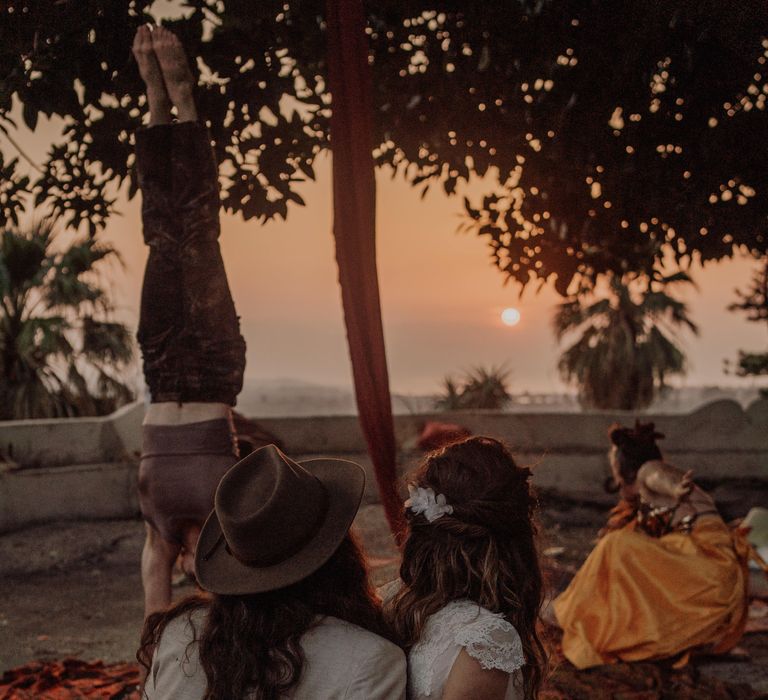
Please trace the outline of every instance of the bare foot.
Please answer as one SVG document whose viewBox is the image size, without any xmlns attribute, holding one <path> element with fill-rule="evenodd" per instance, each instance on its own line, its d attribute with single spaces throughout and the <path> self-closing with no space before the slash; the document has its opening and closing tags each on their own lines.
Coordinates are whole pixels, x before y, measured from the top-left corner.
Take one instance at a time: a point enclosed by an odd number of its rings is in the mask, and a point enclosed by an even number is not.
<svg viewBox="0 0 768 700">
<path fill-rule="evenodd" d="M 139 69 L 140 74 L 145 83 L 150 114 L 150 125 L 171 122 L 171 103 L 165 88 L 161 71 L 154 52 L 152 41 L 152 33 L 148 25 L 143 25 L 138 28 L 135 36 L 132 49 Z"/>
<path fill-rule="evenodd" d="M 162 27 L 157 27 L 152 33 L 152 45 L 157 58 L 167 92 L 172 104 L 177 108 L 179 121 L 193 121 L 198 118 L 193 96 L 194 79 L 188 64 L 186 55 L 179 39 L 170 31 Z"/>
</svg>

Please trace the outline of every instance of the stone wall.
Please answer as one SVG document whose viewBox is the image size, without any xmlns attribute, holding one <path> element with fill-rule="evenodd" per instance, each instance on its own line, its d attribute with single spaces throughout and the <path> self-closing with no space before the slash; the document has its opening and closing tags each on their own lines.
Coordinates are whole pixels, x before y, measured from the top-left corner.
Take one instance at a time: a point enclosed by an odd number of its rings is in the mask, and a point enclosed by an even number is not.
<svg viewBox="0 0 768 700">
<path fill-rule="evenodd" d="M 136 494 L 136 468 L 140 447 L 143 404 L 135 403 L 105 418 L 0 422 L 0 452 L 7 462 L 0 476 L 0 532 L 50 520 L 131 517 L 138 513 Z M 537 487 L 570 499 L 606 504 L 614 500 L 599 488 L 607 473 L 607 426 L 614 421 L 632 423 L 634 414 L 608 412 L 512 414 L 482 411 L 395 417 L 400 454 L 399 470 L 406 473 L 420 456 L 412 447 L 425 420 L 448 420 L 465 426 L 476 434 L 487 434 L 502 438 L 511 445 L 519 462 L 532 466 Z M 643 416 L 643 420 L 653 420 L 666 437 L 664 445 L 668 460 L 682 467 L 695 469 L 698 479 L 715 490 L 721 501 L 737 506 L 768 497 L 768 401 L 757 401 L 745 411 L 735 402 L 723 399 L 691 413 Z M 257 419 L 260 424 L 280 439 L 287 453 L 299 459 L 324 455 L 345 457 L 362 463 L 369 475 L 365 498 L 368 503 L 377 501 L 375 483 L 356 416 L 350 416 Z"/>
</svg>

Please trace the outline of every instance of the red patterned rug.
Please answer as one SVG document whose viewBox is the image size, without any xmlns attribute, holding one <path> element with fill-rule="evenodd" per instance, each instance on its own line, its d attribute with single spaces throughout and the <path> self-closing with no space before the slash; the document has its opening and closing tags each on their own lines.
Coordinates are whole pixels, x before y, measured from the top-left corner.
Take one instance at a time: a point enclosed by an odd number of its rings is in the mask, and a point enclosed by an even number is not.
<svg viewBox="0 0 768 700">
<path fill-rule="evenodd" d="M 138 700 L 139 696 L 137 689 L 139 676 L 137 664 L 120 664 L 106 665 L 101 661 L 87 662 L 76 659 L 65 659 L 61 661 L 45 662 L 36 662 L 5 672 L 0 680 L 0 697 L 4 700 L 78 700 L 83 699 Z"/>
<path fill-rule="evenodd" d="M 577 671 L 564 662 L 552 672 L 539 700 L 703 700 L 748 700 L 756 697 L 748 685 L 736 685 L 700 676 L 693 667 L 682 671 L 673 671 L 654 664 L 618 664 L 585 671 Z M 102 662 L 87 662 L 75 659 L 51 662 L 37 662 L 6 672 L 0 680 L 0 697 L 4 700 L 75 700 L 86 699 L 137 700 L 138 667 L 134 664 L 106 665 Z"/>
</svg>

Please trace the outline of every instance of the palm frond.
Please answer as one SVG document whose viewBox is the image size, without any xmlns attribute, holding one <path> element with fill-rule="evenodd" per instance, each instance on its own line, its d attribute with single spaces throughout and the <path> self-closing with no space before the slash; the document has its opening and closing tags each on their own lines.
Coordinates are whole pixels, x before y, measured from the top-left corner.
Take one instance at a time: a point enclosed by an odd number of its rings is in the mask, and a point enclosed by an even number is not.
<svg viewBox="0 0 768 700">
<path fill-rule="evenodd" d="M 577 299 L 567 301 L 559 304 L 553 322 L 556 337 L 559 342 L 566 335 L 577 330 L 585 324 L 596 319 L 602 319 L 603 326 L 608 324 L 608 316 L 611 311 L 611 300 L 605 297 L 585 306 Z"/>
<path fill-rule="evenodd" d="M 698 327 L 690 318 L 688 304 L 673 298 L 664 291 L 648 292 L 644 297 L 640 306 L 642 314 L 649 317 L 654 321 L 667 321 L 672 328 L 685 327 L 696 336 L 699 331 Z"/>
<path fill-rule="evenodd" d="M 93 396 L 87 381 L 78 368 L 74 359 L 69 363 L 67 376 L 68 384 L 71 394 L 73 407 L 78 415 L 87 415 L 97 413 L 97 402 Z"/>
<path fill-rule="evenodd" d="M 111 412 L 121 405 L 130 402 L 135 398 L 134 393 L 126 384 L 105 371 L 99 367 L 96 383 L 98 400 L 101 404 L 101 412 Z"/>
<path fill-rule="evenodd" d="M 115 408 L 132 397 L 130 389 L 119 380 L 119 374 L 135 355 L 131 333 L 124 325 L 110 321 L 107 315 L 113 308 L 103 283 L 102 267 L 107 260 L 120 258 L 111 246 L 87 239 L 68 246 L 56 246 L 56 231 L 51 221 L 42 221 L 25 231 L 6 229 L 0 235 L 0 346 L 2 350 L 0 372 L 0 418 L 27 418 L 94 414 Z"/>
<path fill-rule="evenodd" d="M 489 367 L 477 366 L 472 368 L 458 381 L 449 375 L 443 379 L 443 393 L 436 398 L 435 407 L 439 410 L 486 409 L 498 410 L 505 407 L 511 399 L 508 389 L 509 376 L 512 372 L 502 365 L 498 367 L 494 366 Z"/>
<path fill-rule="evenodd" d="M 592 294 L 570 300 L 560 307 L 554 323 L 557 339 L 562 340 L 567 330 L 580 332 L 580 337 L 563 351 L 558 362 L 558 369 L 563 380 L 578 387 L 580 400 L 583 405 L 607 409 L 632 409 L 647 406 L 669 374 L 684 374 L 685 369 L 685 355 L 667 334 L 682 328 L 697 334 L 698 328 L 689 316 L 688 306 L 663 290 L 638 290 L 638 281 L 614 277 L 609 284 L 609 296 L 594 300 Z M 684 271 L 654 280 L 658 284 L 692 283 L 690 277 Z"/>
<path fill-rule="evenodd" d="M 134 355 L 133 335 L 124 324 L 97 320 L 90 316 L 86 316 L 83 320 L 83 336 L 82 353 L 87 359 L 103 363 L 128 363 L 133 359 Z"/>
<path fill-rule="evenodd" d="M 455 379 L 450 376 L 445 376 L 443 380 L 443 393 L 435 398 L 434 405 L 437 410 L 448 411 L 459 410 L 461 407 L 461 402 L 460 391 Z"/>
<path fill-rule="evenodd" d="M 5 229 L 0 240 L 0 259 L 5 270 L 5 280 L 3 290 L 3 295 L 21 295 L 33 286 L 39 285 L 47 270 L 46 261 L 47 257 L 48 239 L 43 230 L 31 232 L 25 235 L 13 230 Z"/>
<path fill-rule="evenodd" d="M 16 352 L 18 356 L 31 365 L 39 365 L 44 366 L 56 357 L 65 357 L 72 354 L 74 350 L 66 334 L 70 327 L 69 322 L 62 316 L 31 317 L 22 323 L 16 338 Z"/>
</svg>

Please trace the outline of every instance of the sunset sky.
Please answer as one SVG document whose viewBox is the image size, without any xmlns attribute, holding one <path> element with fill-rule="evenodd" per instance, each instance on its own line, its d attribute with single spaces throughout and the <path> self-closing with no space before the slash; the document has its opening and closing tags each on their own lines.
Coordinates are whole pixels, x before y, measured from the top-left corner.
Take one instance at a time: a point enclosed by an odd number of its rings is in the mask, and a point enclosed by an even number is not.
<svg viewBox="0 0 768 700">
<path fill-rule="evenodd" d="M 455 232 L 460 221 L 461 199 L 444 197 L 437 189 L 421 201 L 418 191 L 382 172 L 379 176 L 378 203 L 378 257 L 385 332 L 392 387 L 401 392 L 434 392 L 443 376 L 477 364 L 506 364 L 511 370 L 514 390 L 553 391 L 562 389 L 556 368 L 557 348 L 551 330 L 551 316 L 559 298 L 551 288 L 536 294 L 532 287 L 519 300 L 517 288 L 503 284 L 503 277 L 491 264 L 487 246 L 481 238 Z M 323 158 L 317 183 L 308 184 L 303 193 L 308 206 L 290 210 L 288 220 L 264 225 L 231 217 L 223 218 L 222 251 L 248 347 L 247 376 L 259 378 L 296 378 L 329 385 L 349 385 L 350 378 L 332 238 L 330 159 Z M 694 272 L 700 291 L 687 294 L 695 320 L 701 325 L 700 338 L 685 338 L 691 366 L 687 384 L 734 382 L 722 373 L 722 358 L 735 356 L 738 347 L 760 349 L 767 343 L 768 329 L 725 310 L 734 297 L 733 288 L 747 280 L 754 263 L 742 260 L 707 266 Z M 136 320 L 140 279 L 145 253 L 139 232 L 138 201 L 120 206 L 126 215 L 109 226 L 108 237 L 123 253 L 128 272 L 120 284 L 119 298 Z M 510 328 L 501 322 L 500 313 L 511 305 L 521 310 L 520 324 Z"/>
<path fill-rule="evenodd" d="M 530 287 L 519 300 L 517 287 L 503 285 L 503 276 L 491 265 L 488 248 L 481 238 L 455 232 L 461 220 L 461 197 L 448 198 L 436 188 L 422 201 L 417 190 L 381 171 L 378 180 L 378 247 L 381 294 L 392 389 L 408 393 L 436 392 L 444 375 L 477 365 L 504 364 L 512 371 L 512 391 L 562 391 L 556 367 L 558 350 L 551 331 L 551 317 L 559 297 L 549 288 L 537 293 Z M 333 249 L 331 203 L 330 158 L 322 155 L 317 168 L 318 182 L 306 184 L 301 192 L 308 206 L 290 208 L 288 220 L 262 224 L 227 216 L 223 217 L 222 250 L 248 349 L 246 377 L 258 379 L 298 379 L 326 385 L 349 386 L 351 382 Z M 767 343 L 767 329 L 725 309 L 734 298 L 733 289 L 748 280 L 754 261 L 736 260 L 692 270 L 700 292 L 690 291 L 687 298 L 702 335 L 684 339 L 690 362 L 687 385 L 754 382 L 723 375 L 722 359 L 735 356 L 738 348 L 763 349 Z M 146 252 L 140 233 L 139 197 L 128 203 L 123 196 L 117 207 L 123 216 L 113 218 L 103 236 L 121 252 L 126 270 L 114 269 L 110 276 L 121 317 L 135 328 L 138 320 L 138 300 Z M 39 163 L 57 130 L 55 123 L 41 123 L 35 134 L 20 134 L 22 144 Z M 505 326 L 499 317 L 505 307 L 518 307 L 523 317 L 515 327 Z M 481 181 L 460 194 L 485 192 Z"/>
<path fill-rule="evenodd" d="M 512 391 L 562 391 L 556 367 L 558 350 L 551 331 L 551 319 L 558 297 L 550 287 L 536 294 L 532 287 L 519 300 L 517 287 L 503 285 L 504 277 L 491 265 L 488 247 L 482 239 L 455 231 L 461 220 L 461 194 L 484 194 L 487 190 L 479 180 L 449 199 L 437 186 L 422 201 L 417 190 L 381 171 L 378 176 L 378 257 L 386 341 L 392 387 L 399 392 L 435 392 L 444 376 L 477 365 L 505 364 L 512 372 Z M 306 183 L 301 192 L 308 206 L 290 208 L 288 220 L 265 224 L 224 216 L 221 246 L 248 349 L 246 376 L 261 379 L 290 378 L 337 386 L 350 386 L 351 380 L 336 273 L 332 233 L 330 157 L 324 154 L 317 164 L 318 182 Z M 683 338 L 690 364 L 687 385 L 722 383 L 748 385 L 755 381 L 724 376 L 722 359 L 735 357 L 738 348 L 763 350 L 768 340 L 766 325 L 746 322 L 742 316 L 725 310 L 734 299 L 734 287 L 745 285 L 756 262 L 738 259 L 691 270 L 700 290 L 690 290 L 687 297 L 701 336 Z M 123 195 L 117 204 L 122 216 L 113 218 L 103 236 L 120 250 L 126 270 L 113 269 L 114 296 L 123 319 L 136 328 L 141 279 L 146 253 L 140 234 L 139 197 L 128 203 Z M 41 119 L 34 134 L 22 130 L 16 135 L 23 148 L 40 164 L 51 142 L 58 138 L 59 124 Z M 515 327 L 504 326 L 499 315 L 508 306 L 521 311 L 521 320 Z M 0 135 L 0 145 L 9 156 L 14 148 Z M 173 15 L 173 3 L 160 3 L 156 6 Z"/>
</svg>

